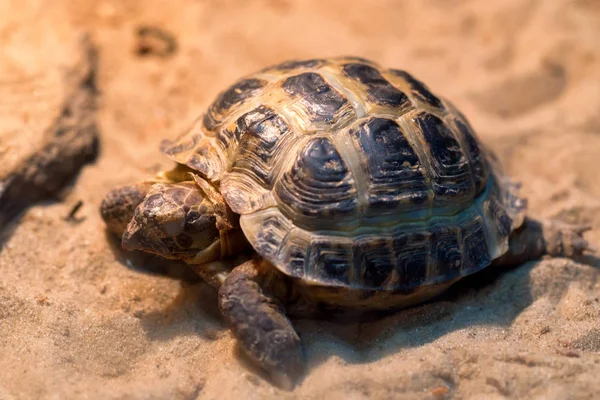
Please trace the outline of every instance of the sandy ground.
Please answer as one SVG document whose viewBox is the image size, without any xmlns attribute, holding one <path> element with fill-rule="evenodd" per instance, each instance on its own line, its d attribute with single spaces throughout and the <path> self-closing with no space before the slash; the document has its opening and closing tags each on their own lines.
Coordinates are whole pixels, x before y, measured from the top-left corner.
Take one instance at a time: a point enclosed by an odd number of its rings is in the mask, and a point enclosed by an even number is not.
<svg viewBox="0 0 600 400">
<path fill-rule="evenodd" d="M 385 65 L 407 69 L 428 84 L 433 91 L 453 100 L 470 120 L 481 138 L 498 153 L 509 172 L 524 183 L 532 214 L 594 224 L 589 240 L 600 246 L 600 180 L 597 169 L 600 140 L 600 2 L 592 0 L 503 0 L 487 1 L 430 0 L 369 2 L 344 0 L 186 1 L 51 1 L 0 1 L 0 154 L 4 169 L 27 153 L 54 116 L 62 96 L 61 75 L 73 57 L 72 45 L 82 31 L 89 31 L 100 49 L 101 153 L 96 163 L 85 168 L 64 199 L 30 208 L 6 237 L 0 256 L 0 399 L 231 399 L 304 398 L 353 399 L 483 399 L 521 398 L 544 399 L 592 399 L 600 390 L 600 265 L 584 265 L 562 259 L 548 259 L 497 274 L 484 274 L 465 281 L 440 300 L 375 321 L 344 325 L 323 321 L 302 320 L 295 323 L 306 347 L 309 368 L 305 378 L 293 393 L 276 390 L 238 356 L 233 339 L 217 313 L 215 292 L 205 284 L 147 272 L 147 261 L 119 251 L 106 234 L 97 210 L 104 194 L 115 185 L 131 182 L 170 164 L 158 151 L 159 141 L 184 129 L 223 87 L 241 75 L 285 59 L 347 54 L 369 57 Z M 179 48 L 170 58 L 135 55 L 135 30 L 141 23 L 164 27 L 176 37 Z M 80 199 L 84 203 L 78 214 L 82 221 L 69 223 L 62 219 Z"/>
</svg>

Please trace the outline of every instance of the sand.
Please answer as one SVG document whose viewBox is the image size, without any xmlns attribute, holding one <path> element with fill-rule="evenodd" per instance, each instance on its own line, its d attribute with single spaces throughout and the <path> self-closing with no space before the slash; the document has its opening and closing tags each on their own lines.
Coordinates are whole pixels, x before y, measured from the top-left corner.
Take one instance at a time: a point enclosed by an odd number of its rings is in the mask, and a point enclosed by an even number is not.
<svg viewBox="0 0 600 400">
<path fill-rule="evenodd" d="M 508 171 L 524 184 L 532 215 L 593 224 L 587 238 L 597 247 L 600 243 L 600 189 L 597 164 L 600 145 L 600 3 L 592 0 L 398 1 L 277 0 L 253 1 L 65 1 L 42 2 L 7 0 L 0 3 L 0 46 L 3 55 L 0 70 L 0 154 L 5 168 L 25 156 L 55 116 L 62 97 L 61 77 L 73 59 L 73 46 L 81 32 L 89 32 L 100 50 L 99 86 L 102 93 L 100 113 L 101 152 L 96 162 L 86 166 L 61 199 L 31 206 L 5 235 L 0 257 L 0 399 L 318 399 L 505 399 L 593 399 L 600 390 L 600 264 L 586 265 L 563 259 L 546 259 L 511 270 L 479 275 L 463 282 L 437 301 L 379 319 L 348 324 L 309 320 L 295 322 L 306 348 L 308 368 L 305 378 L 293 392 L 279 391 L 243 360 L 217 310 L 215 291 L 172 265 L 169 277 L 163 264 L 121 252 L 105 231 L 97 209 L 105 193 L 114 186 L 132 182 L 171 164 L 157 150 L 161 138 L 174 136 L 191 123 L 223 87 L 242 75 L 284 59 L 352 54 L 411 71 L 435 92 L 452 100 L 467 116 L 483 141 L 497 153 Z M 161 26 L 178 40 L 172 56 L 136 55 L 136 29 L 141 25 Z M 78 201 L 84 202 L 74 222 L 63 220 Z"/>
</svg>

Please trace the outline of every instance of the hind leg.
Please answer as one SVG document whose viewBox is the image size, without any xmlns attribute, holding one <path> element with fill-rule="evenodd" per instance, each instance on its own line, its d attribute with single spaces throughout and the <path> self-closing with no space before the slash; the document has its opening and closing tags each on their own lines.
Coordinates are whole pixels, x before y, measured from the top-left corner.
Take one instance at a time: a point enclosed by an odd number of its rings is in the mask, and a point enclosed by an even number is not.
<svg viewBox="0 0 600 400">
<path fill-rule="evenodd" d="M 259 260 L 251 260 L 234 268 L 224 281 L 219 291 L 219 307 L 244 353 L 256 364 L 265 370 L 277 384 L 286 389 L 292 389 L 303 370 L 303 358 L 300 340 L 290 321 L 286 316 L 281 304 L 269 290 L 270 286 L 268 282 L 269 266 L 262 265 Z"/>
<path fill-rule="evenodd" d="M 586 253 L 590 253 L 595 251 L 593 247 L 583 238 L 583 234 L 591 228 L 589 226 L 581 225 L 572 225 L 554 220 L 550 220 L 538 221 L 526 217 L 522 227 L 515 231 L 511 236 L 509 240 L 509 251 L 494 262 L 497 265 L 511 266 L 521 264 L 525 262 L 538 259 L 545 255 L 560 257 L 576 258 Z"/>
</svg>

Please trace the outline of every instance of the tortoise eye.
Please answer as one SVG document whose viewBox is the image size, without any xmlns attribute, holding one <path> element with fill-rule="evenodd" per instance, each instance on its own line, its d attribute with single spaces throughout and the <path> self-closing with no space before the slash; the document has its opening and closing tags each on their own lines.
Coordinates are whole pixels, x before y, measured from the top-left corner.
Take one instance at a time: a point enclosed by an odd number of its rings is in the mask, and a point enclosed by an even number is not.
<svg viewBox="0 0 600 400">
<path fill-rule="evenodd" d="M 178 245 L 183 248 L 186 249 L 191 247 L 193 243 L 193 239 L 188 235 L 185 233 L 181 233 L 175 237 L 175 240 Z"/>
</svg>

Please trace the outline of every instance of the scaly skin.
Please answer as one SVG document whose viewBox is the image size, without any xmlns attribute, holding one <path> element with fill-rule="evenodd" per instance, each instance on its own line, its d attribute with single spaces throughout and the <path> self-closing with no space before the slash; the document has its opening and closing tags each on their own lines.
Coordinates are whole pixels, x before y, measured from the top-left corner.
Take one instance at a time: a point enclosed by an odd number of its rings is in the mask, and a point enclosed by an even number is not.
<svg viewBox="0 0 600 400">
<path fill-rule="evenodd" d="M 293 388 L 297 379 L 302 375 L 304 365 L 300 339 L 290 321 L 285 314 L 285 310 L 280 300 L 273 295 L 270 285 L 265 284 L 271 267 L 266 263 L 261 263 L 261 259 L 254 259 L 235 267 L 227 277 L 219 290 L 219 307 L 234 335 L 238 340 L 244 353 L 256 364 L 266 370 L 274 381 L 280 386 L 287 389 Z"/>
</svg>

